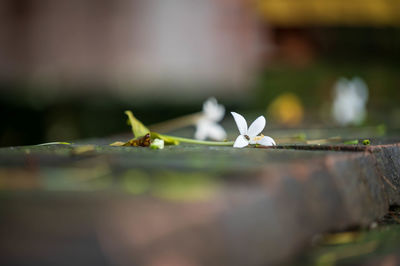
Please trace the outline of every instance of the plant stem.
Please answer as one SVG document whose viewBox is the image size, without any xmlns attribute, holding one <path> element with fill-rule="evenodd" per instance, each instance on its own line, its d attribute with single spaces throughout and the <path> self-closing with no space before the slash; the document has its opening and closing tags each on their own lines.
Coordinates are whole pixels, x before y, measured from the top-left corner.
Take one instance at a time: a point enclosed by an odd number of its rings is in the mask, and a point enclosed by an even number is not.
<svg viewBox="0 0 400 266">
<path fill-rule="evenodd" d="M 159 135 L 176 140 L 180 142 L 187 143 L 204 145 L 223 146 L 231 146 L 235 143 L 232 141 L 224 141 L 220 142 L 216 141 L 208 141 L 198 140 L 187 138 L 173 136 L 161 134 Z"/>
<path fill-rule="evenodd" d="M 174 130 L 188 126 L 195 125 L 198 120 L 203 114 L 202 112 L 198 112 L 198 113 L 191 114 L 176 118 L 168 120 L 167 121 L 151 125 L 149 127 L 151 131 L 158 132 L 163 133 L 161 132 L 166 132 Z"/>
<path fill-rule="evenodd" d="M 40 146 L 55 145 L 71 145 L 71 143 L 65 142 L 47 142 L 49 143 L 45 143 L 34 145 L 36 146 Z"/>
</svg>

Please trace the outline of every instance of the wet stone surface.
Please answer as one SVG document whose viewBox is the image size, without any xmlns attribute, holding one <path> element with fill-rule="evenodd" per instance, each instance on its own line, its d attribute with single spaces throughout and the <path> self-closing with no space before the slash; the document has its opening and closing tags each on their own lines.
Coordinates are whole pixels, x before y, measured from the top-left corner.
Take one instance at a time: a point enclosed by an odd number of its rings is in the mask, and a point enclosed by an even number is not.
<svg viewBox="0 0 400 266">
<path fill-rule="evenodd" d="M 314 249 L 316 253 L 304 253 L 314 242 L 316 236 L 355 228 L 365 230 L 375 223 L 380 227 L 399 222 L 389 211 L 396 212 L 395 205 L 400 205 L 400 145 L 395 137 L 371 139 L 372 145 L 316 144 L 293 143 L 270 148 L 234 149 L 230 147 L 217 147 L 188 145 L 168 146 L 163 151 L 140 147 L 109 147 L 110 139 L 84 141 L 79 144 L 66 145 L 12 147 L 0 149 L 0 234 L 0 264 L 5 265 L 111 265 L 159 265 L 163 263 L 174 265 L 259 265 L 296 263 L 302 261 L 340 262 L 354 255 L 365 256 L 378 249 L 380 241 L 375 241 L 342 253 L 322 247 Z M 358 252 L 359 248 L 372 251 L 368 253 Z M 375 256 L 370 261 L 388 258 Z M 399 242 L 393 241 L 394 246 L 399 247 Z M 387 220 L 383 225 L 382 217 Z"/>
</svg>

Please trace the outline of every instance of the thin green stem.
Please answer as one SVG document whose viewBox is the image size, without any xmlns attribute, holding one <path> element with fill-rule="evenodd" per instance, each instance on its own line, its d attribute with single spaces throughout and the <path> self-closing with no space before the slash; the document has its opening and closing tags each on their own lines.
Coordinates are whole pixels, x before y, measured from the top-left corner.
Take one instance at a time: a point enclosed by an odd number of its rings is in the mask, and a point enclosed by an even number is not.
<svg viewBox="0 0 400 266">
<path fill-rule="evenodd" d="M 49 143 L 45 143 L 34 145 L 36 146 L 40 146 L 55 145 L 71 145 L 71 143 L 65 142 L 47 142 Z"/>
<path fill-rule="evenodd" d="M 224 141 L 220 142 L 216 141 L 206 141 L 198 140 L 187 138 L 173 136 L 161 134 L 160 135 L 168 138 L 173 139 L 180 142 L 187 143 L 204 145 L 223 146 L 231 146 L 235 143 L 232 141 Z"/>
</svg>

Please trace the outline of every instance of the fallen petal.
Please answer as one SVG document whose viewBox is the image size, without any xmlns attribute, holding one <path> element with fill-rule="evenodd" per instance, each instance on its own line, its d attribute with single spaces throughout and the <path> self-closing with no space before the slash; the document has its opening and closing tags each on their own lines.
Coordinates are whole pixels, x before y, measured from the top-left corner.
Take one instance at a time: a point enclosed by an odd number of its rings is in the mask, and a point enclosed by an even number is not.
<svg viewBox="0 0 400 266">
<path fill-rule="evenodd" d="M 126 142 L 117 141 L 115 142 L 114 142 L 108 145 L 113 146 L 124 146 Z"/>
<path fill-rule="evenodd" d="M 222 126 L 218 125 L 220 124 L 212 123 L 208 128 L 208 138 L 213 139 L 211 140 L 221 141 L 225 139 L 226 137 L 226 133 Z"/>
<path fill-rule="evenodd" d="M 257 141 L 257 144 L 264 146 L 275 146 L 276 144 L 274 140 L 270 137 L 268 136 L 264 136 L 263 138 Z"/>
<path fill-rule="evenodd" d="M 232 146 L 235 148 L 242 148 L 248 145 L 249 143 L 243 135 L 239 135 L 235 141 L 234 145 Z"/>
<path fill-rule="evenodd" d="M 243 116 L 235 112 L 231 112 L 232 116 L 233 116 L 239 131 L 241 135 L 247 135 L 247 123 Z"/>
<path fill-rule="evenodd" d="M 209 98 L 203 105 L 203 112 L 206 118 L 211 121 L 216 122 L 220 121 L 224 117 L 225 111 L 225 109 L 223 105 L 218 104 L 217 100 L 214 98 Z"/>
<path fill-rule="evenodd" d="M 194 134 L 195 139 L 201 140 L 205 140 L 207 138 L 208 132 L 209 123 L 208 122 L 205 118 L 202 118 L 198 120 L 196 127 L 195 136 Z"/>
<path fill-rule="evenodd" d="M 261 133 L 263 129 L 264 129 L 266 124 L 266 120 L 264 116 L 260 116 L 251 124 L 248 130 L 248 135 L 251 139 L 252 138 L 256 136 Z"/>
</svg>

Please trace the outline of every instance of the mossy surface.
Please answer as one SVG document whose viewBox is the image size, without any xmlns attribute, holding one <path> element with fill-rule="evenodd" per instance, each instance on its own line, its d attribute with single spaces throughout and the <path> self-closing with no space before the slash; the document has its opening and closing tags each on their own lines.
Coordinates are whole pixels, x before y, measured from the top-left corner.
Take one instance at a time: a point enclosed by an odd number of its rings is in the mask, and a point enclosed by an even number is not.
<svg viewBox="0 0 400 266">
<path fill-rule="evenodd" d="M 314 245 L 301 256 L 297 258 L 297 262 L 293 262 L 293 265 L 383 265 L 384 261 L 394 262 L 393 266 L 400 261 L 400 207 L 392 207 L 389 213 L 375 224 L 375 228 L 366 230 L 362 229 L 327 234 L 319 236 Z"/>
</svg>

